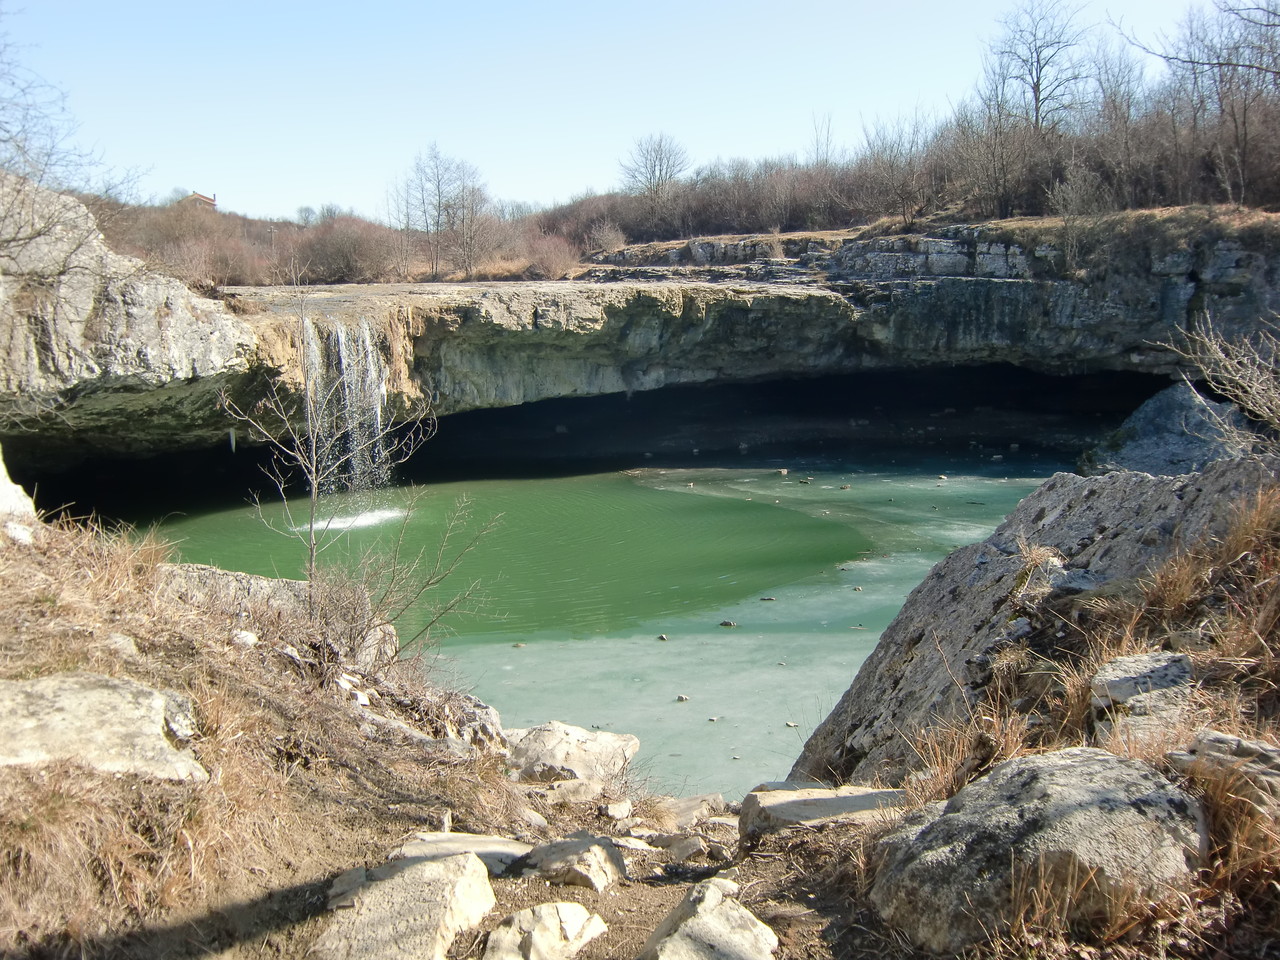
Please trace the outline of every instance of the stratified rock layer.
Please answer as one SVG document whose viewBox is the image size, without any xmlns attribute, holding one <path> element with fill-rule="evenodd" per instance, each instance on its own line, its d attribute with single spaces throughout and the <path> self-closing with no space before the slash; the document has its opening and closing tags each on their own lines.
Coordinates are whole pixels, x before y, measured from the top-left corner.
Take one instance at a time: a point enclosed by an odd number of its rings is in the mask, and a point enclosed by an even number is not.
<svg viewBox="0 0 1280 960">
<path fill-rule="evenodd" d="M 417 284 L 228 289 L 239 314 L 106 249 L 87 211 L 75 201 L 36 191 L 32 196 L 67 224 L 0 267 L 0 409 L 7 406 L 21 425 L 41 424 L 38 439 L 19 430 L 0 435 L 23 462 L 65 463 L 91 454 L 137 454 L 214 445 L 227 439 L 232 424 L 218 408 L 218 393 L 226 389 L 247 410 L 273 380 L 296 389 L 304 363 L 303 316 L 330 326 L 362 325 L 380 356 L 393 409 L 426 392 L 441 415 L 548 399 L 646 391 L 679 384 L 740 383 L 886 370 L 920 370 L 1006 363 L 1049 374 L 1131 371 L 1171 375 L 1182 362 L 1167 346 L 1206 309 L 1226 334 L 1280 307 L 1265 235 L 1250 248 L 1238 239 L 1197 238 L 1171 253 L 1161 247 L 1159 225 L 1121 257 L 1104 259 L 1085 280 L 1063 270 L 1059 251 L 993 241 L 982 227 L 949 227 L 941 235 L 791 244 L 792 262 L 773 260 L 776 244 L 690 242 L 687 257 L 696 267 L 646 273 L 658 279 L 458 285 Z M 748 275 L 773 281 L 719 277 L 707 263 L 765 256 Z"/>
</svg>

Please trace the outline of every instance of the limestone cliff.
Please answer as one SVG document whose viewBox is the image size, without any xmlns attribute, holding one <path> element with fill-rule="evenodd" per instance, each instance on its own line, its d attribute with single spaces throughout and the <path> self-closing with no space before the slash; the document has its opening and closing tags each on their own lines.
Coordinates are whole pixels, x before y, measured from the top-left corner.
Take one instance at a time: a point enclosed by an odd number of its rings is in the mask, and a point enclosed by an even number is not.
<svg viewBox="0 0 1280 960">
<path fill-rule="evenodd" d="M 237 309 L 192 294 L 179 284 L 105 248 L 85 208 L 69 199 L 27 191 L 33 221 L 53 204 L 61 230 L 46 231 L 15 256 L 0 255 L 0 398 L 7 408 L 0 434 L 16 461 L 112 452 L 141 453 L 220 443 L 230 426 L 216 406 L 216 392 L 228 388 L 250 403 L 271 377 L 297 383 L 304 353 L 299 317 L 330 325 L 369 324 L 394 398 L 428 392 L 440 415 L 555 398 L 651 390 L 675 384 L 736 382 L 1005 363 L 1054 374 L 1131 371 L 1168 375 L 1176 370 L 1179 358 L 1163 346 L 1206 308 L 1222 329 L 1250 323 L 1280 305 L 1280 282 L 1266 231 L 1248 238 L 1205 235 L 1190 243 L 1124 242 L 1125 257 L 1099 258 L 1089 270 L 1068 270 L 1053 246 L 995 237 L 991 229 L 951 227 L 938 236 L 691 242 L 661 255 L 689 265 L 608 282 L 350 286 L 311 289 L 239 288 L 227 291 Z M 750 256 L 761 270 L 740 265 Z"/>
<path fill-rule="evenodd" d="M 249 376 L 258 344 L 252 328 L 218 302 L 195 296 L 179 281 L 151 272 L 143 262 L 108 251 L 89 212 L 74 199 L 42 191 L 12 176 L 0 180 L 0 201 L 7 211 L 0 226 L 0 419 L 12 439 L 10 450 L 34 445 L 32 430 L 39 429 L 41 444 L 62 442 L 121 451 L 153 451 L 209 442 L 227 430 L 215 404 L 217 391 Z"/>
</svg>

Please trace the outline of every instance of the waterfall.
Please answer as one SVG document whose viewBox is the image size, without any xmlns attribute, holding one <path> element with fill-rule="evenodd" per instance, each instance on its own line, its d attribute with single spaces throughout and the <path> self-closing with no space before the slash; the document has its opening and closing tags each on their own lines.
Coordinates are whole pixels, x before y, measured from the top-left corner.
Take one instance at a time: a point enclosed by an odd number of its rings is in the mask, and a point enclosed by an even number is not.
<svg viewBox="0 0 1280 960">
<path fill-rule="evenodd" d="M 321 492 L 371 489 L 389 482 L 391 465 L 385 419 L 387 369 L 371 323 L 367 319 L 356 324 L 339 322 L 326 329 L 311 319 L 304 321 L 304 361 L 307 434 L 313 439 L 318 457 L 316 473 Z"/>
</svg>

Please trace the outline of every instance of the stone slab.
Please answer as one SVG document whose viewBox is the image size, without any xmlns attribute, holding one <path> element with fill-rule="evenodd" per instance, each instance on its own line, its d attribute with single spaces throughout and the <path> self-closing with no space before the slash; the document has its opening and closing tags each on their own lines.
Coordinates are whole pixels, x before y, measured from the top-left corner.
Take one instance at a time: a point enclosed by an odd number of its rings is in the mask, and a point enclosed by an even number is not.
<svg viewBox="0 0 1280 960">
<path fill-rule="evenodd" d="M 905 802 L 904 791 L 854 786 L 836 788 L 778 789 L 750 793 L 744 799 L 739 819 L 739 832 L 742 837 L 750 837 L 798 826 L 810 826 L 833 821 L 868 823 L 883 820 L 889 810 Z"/>
</svg>

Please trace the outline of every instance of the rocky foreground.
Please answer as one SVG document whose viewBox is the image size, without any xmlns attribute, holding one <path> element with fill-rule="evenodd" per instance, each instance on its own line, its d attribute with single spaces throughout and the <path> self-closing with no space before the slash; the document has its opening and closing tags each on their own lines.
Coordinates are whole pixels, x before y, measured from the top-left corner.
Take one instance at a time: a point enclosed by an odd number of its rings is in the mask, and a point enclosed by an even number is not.
<svg viewBox="0 0 1280 960">
<path fill-rule="evenodd" d="M 1280 955 L 1280 737 L 1280 463 L 1190 454 L 1132 472 L 1053 477 L 986 540 L 953 553 L 915 590 L 840 704 L 812 735 L 787 782 L 763 784 L 744 798 L 647 798 L 627 781 L 635 738 L 548 723 L 516 732 L 475 698 L 434 687 L 360 591 L 340 576 L 300 585 L 169 563 L 162 543 L 109 530 L 41 523 L 22 491 L 0 485 L 0 954 L 38 956 L 763 958 L 967 956 L 1200 957 Z M 661 267 L 622 259 L 598 283 L 235 292 L 233 307 L 200 298 L 104 248 L 83 207 L 36 196 L 35 214 L 56 202 L 58 227 L 12 256 L 0 276 L 4 440 L 32 465 L 104 450 L 139 454 L 224 440 L 220 390 L 248 404 L 270 384 L 296 381 L 302 362 L 301 316 L 346 329 L 368 324 L 394 395 L 429 395 L 440 412 L 676 384 L 997 361 L 1044 369 L 1175 371 L 1181 360 L 1163 344 L 1209 306 L 1225 327 L 1253 324 L 1278 302 L 1266 223 L 1228 238 L 1211 229 L 1176 242 L 1158 217 L 1087 268 L 1069 270 L 1051 246 L 960 226 L 938 237 L 836 239 L 738 270 L 751 245 L 690 242 Z"/>
<path fill-rule="evenodd" d="M 43 527 L 19 494 L 6 501 L 0 564 L 13 600 L 0 669 L 0 835 L 18 868 L 0 882 L 3 949 L 26 954 L 378 957 L 631 957 L 816 958 L 966 951 L 1142 956 L 1266 955 L 1279 929 L 1266 894 L 1279 864 L 1280 748 L 1274 743 L 1272 562 L 1280 561 L 1279 464 L 1229 459 L 1182 478 L 1122 472 L 1090 479 L 1060 474 L 1027 499 L 987 541 L 955 552 L 914 592 L 842 702 L 812 736 L 788 783 L 765 783 L 744 798 L 633 796 L 626 771 L 640 744 L 630 736 L 556 724 L 508 731 L 485 704 L 405 679 L 386 629 L 307 617 L 307 587 L 164 563 L 134 547 L 93 545 L 84 533 Z"/>
</svg>

